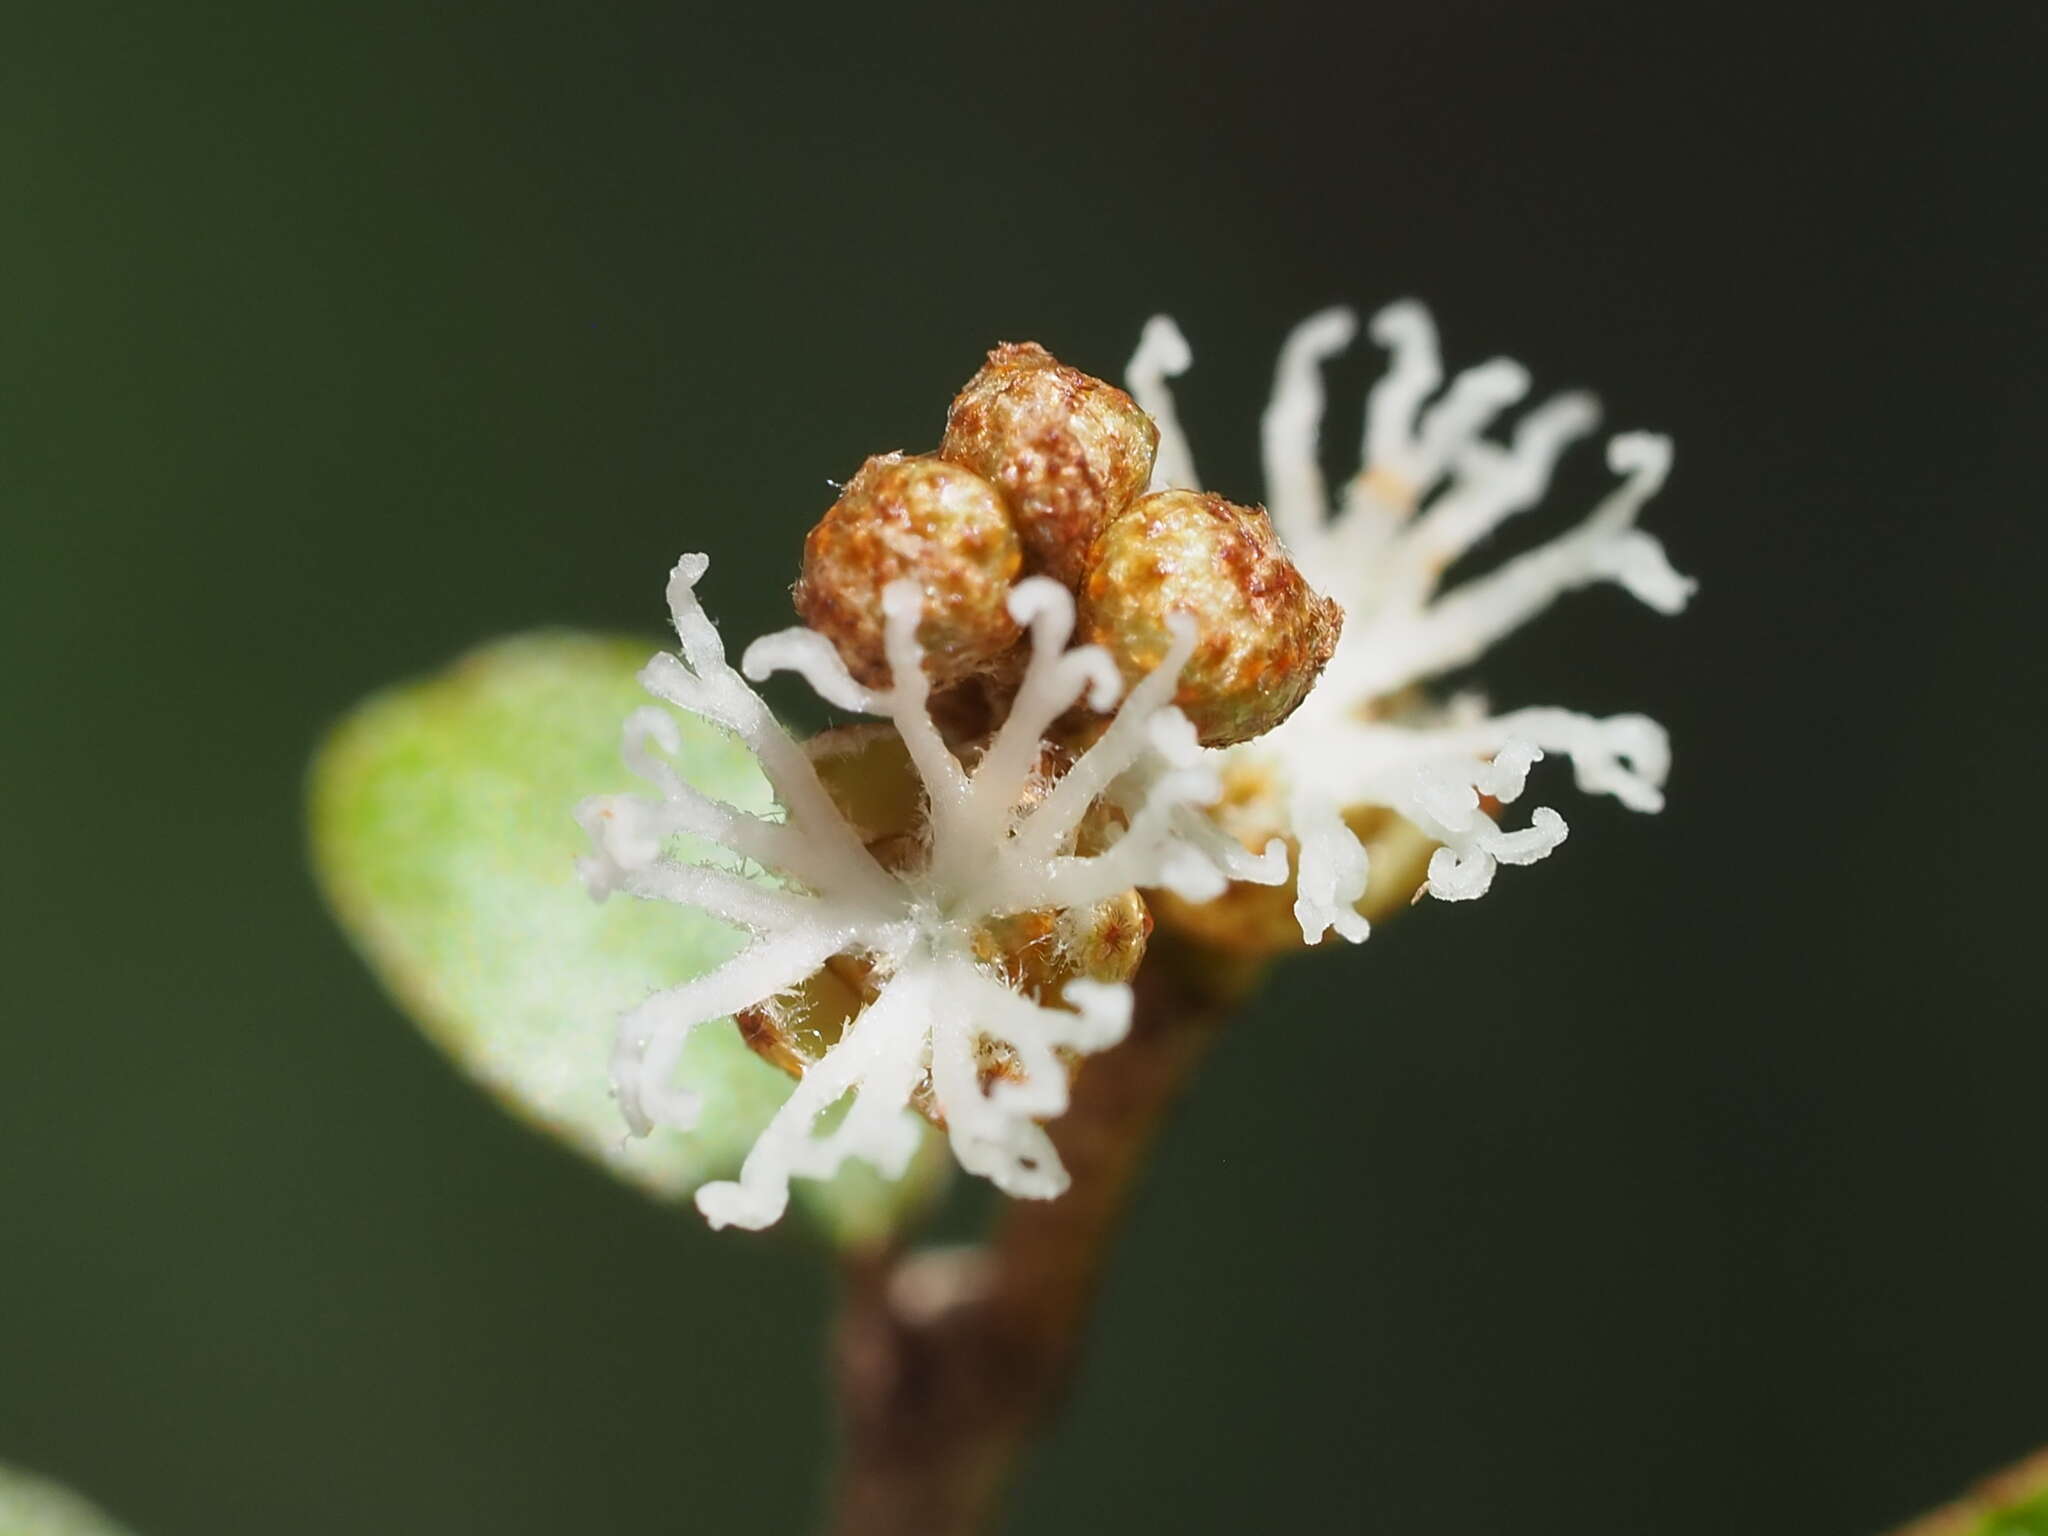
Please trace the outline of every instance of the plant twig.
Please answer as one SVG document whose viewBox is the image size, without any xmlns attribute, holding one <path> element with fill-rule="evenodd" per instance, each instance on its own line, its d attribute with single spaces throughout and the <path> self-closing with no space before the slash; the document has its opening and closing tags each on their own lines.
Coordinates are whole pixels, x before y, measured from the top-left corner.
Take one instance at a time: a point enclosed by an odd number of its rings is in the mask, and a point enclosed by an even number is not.
<svg viewBox="0 0 2048 1536">
<path fill-rule="evenodd" d="M 1048 1127 L 1073 1183 L 1057 1201 L 1009 1201 L 987 1243 L 976 1248 L 871 1254 L 850 1261 L 836 1347 L 843 1463 L 830 1527 L 835 1536 L 972 1536 L 988 1523 L 1015 1460 L 1059 1405 L 1078 1360 L 1085 1324 L 1113 1237 L 1153 1135 L 1230 1010 L 1254 980 L 1251 970 L 1160 937 L 1137 976 L 1133 1026 L 1125 1043 L 1089 1062 L 1079 1076 L 1068 1112 Z"/>
</svg>

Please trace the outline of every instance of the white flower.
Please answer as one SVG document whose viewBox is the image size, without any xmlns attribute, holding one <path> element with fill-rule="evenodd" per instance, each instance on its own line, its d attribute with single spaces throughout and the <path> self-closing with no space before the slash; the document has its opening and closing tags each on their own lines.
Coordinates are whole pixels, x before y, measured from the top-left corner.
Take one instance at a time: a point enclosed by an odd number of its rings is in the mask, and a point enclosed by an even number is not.
<svg viewBox="0 0 2048 1536">
<path fill-rule="evenodd" d="M 1366 888 L 1367 854 L 1342 814 L 1373 805 L 1393 809 L 1441 845 L 1429 863 L 1427 891 L 1449 901 L 1482 896 L 1499 863 L 1529 863 L 1548 855 L 1567 834 L 1558 812 L 1539 806 L 1521 829 L 1501 828 L 1480 797 L 1506 804 L 1521 796 L 1529 768 L 1549 751 L 1569 755 L 1582 791 L 1611 794 L 1635 811 L 1659 810 L 1670 757 L 1663 728 L 1641 714 L 1597 718 L 1549 707 L 1492 715 L 1471 695 L 1437 706 L 1412 703 L 1414 685 L 1472 661 L 1571 588 L 1611 580 L 1659 612 L 1678 612 L 1694 590 L 1635 519 L 1670 470 L 1669 439 L 1641 432 L 1613 437 L 1606 458 L 1623 482 L 1575 529 L 1447 592 L 1438 590 L 1445 570 L 1507 519 L 1541 500 L 1561 451 L 1596 425 L 1598 408 L 1587 395 L 1560 395 L 1524 414 L 1505 444 L 1483 436 L 1491 421 L 1526 394 L 1530 379 L 1519 365 L 1501 358 L 1461 373 L 1430 403 L 1443 378 L 1434 326 L 1422 306 L 1404 301 L 1379 312 L 1370 333 L 1392 356 L 1368 401 L 1361 469 L 1332 504 L 1318 460 L 1323 360 L 1349 346 L 1356 324 L 1348 310 L 1322 311 L 1296 328 L 1283 348 L 1261 433 L 1270 515 L 1304 576 L 1346 610 L 1340 645 L 1314 692 L 1282 727 L 1229 753 L 1275 787 L 1270 818 L 1298 841 L 1296 916 L 1309 943 L 1332 929 L 1352 941 L 1366 937 L 1367 923 L 1353 908 Z M 1155 484 L 1196 488 L 1195 468 L 1166 381 L 1188 368 L 1192 354 L 1172 320 L 1150 321 L 1127 371 L 1131 392 L 1161 427 Z"/>
<path fill-rule="evenodd" d="M 1017 583 L 1007 601 L 1031 639 L 1028 669 L 1008 717 L 970 771 L 950 753 L 928 713 L 917 584 L 899 580 L 884 592 L 890 690 L 861 688 L 824 636 L 798 627 L 757 639 L 741 660 L 746 679 L 793 671 L 840 709 L 887 716 L 901 737 L 928 799 L 922 859 L 906 871 L 879 862 L 831 799 L 806 755 L 726 657 L 694 591 L 708 561 L 690 554 L 677 565 L 667 591 L 683 655 L 657 654 L 640 676 L 650 694 L 728 730 L 758 757 L 785 819 L 765 820 L 694 791 L 662 754 L 677 749 L 673 715 L 649 705 L 626 722 L 625 760 L 658 794 L 596 797 L 576 812 L 596 849 L 579 866 L 594 896 L 615 890 L 697 906 L 749 931 L 753 942 L 720 968 L 651 997 L 620 1020 L 613 1065 L 614 1087 L 633 1132 L 695 1123 L 699 1098 L 672 1079 L 684 1040 L 698 1026 L 789 993 L 835 954 L 860 955 L 871 967 L 880 992 L 804 1076 L 749 1152 L 737 1181 L 704 1185 L 696 1202 L 713 1225 L 768 1226 L 784 1212 L 791 1177 L 829 1178 L 849 1156 L 899 1178 L 919 1141 L 911 1095 L 928 1088 L 960 1164 L 1016 1196 L 1052 1198 L 1068 1178 L 1040 1122 L 1066 1110 L 1069 1074 L 1059 1052 L 1100 1052 L 1127 1032 L 1132 1004 L 1127 985 L 1070 979 L 1059 1008 L 1022 994 L 974 957 L 977 926 L 1016 911 L 1084 908 L 1136 886 L 1164 885 L 1198 901 L 1215 896 L 1228 878 L 1285 879 L 1284 862 L 1222 846 L 1195 810 L 1220 792 L 1214 766 L 1169 698 L 1194 641 L 1186 627 L 1163 665 L 1134 686 L 1103 735 L 1041 794 L 1030 795 L 1046 729 L 1085 694 L 1096 711 L 1115 705 L 1121 684 L 1111 659 L 1097 647 L 1066 648 L 1075 620 L 1071 595 L 1043 577 Z M 1093 856 L 1073 853 L 1075 833 L 1092 804 L 1105 796 L 1127 813 L 1122 835 Z M 677 837 L 711 841 L 775 876 L 775 885 L 681 856 Z M 984 1090 L 979 1066 L 992 1046 L 1012 1067 Z M 819 1121 L 850 1097 L 837 1121 Z"/>
</svg>

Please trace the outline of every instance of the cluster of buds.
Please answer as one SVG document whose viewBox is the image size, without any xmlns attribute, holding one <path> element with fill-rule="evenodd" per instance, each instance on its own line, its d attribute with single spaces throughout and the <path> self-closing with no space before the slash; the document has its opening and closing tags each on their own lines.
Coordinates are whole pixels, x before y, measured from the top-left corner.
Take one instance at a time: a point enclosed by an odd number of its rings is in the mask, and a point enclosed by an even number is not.
<svg viewBox="0 0 2048 1536">
<path fill-rule="evenodd" d="M 1348 316 L 1316 316 L 1289 343 L 1265 426 L 1272 515 L 1201 490 L 1165 381 L 1191 360 L 1170 320 L 1148 325 L 1123 390 L 1064 365 L 1035 344 L 1000 346 L 952 402 L 937 452 L 870 457 L 808 535 L 793 600 L 803 625 L 757 639 L 734 670 L 695 592 L 708 562 L 685 555 L 668 587 L 682 654 L 656 656 L 641 677 L 655 698 L 721 726 L 751 749 L 774 790 L 780 818 L 759 818 L 703 796 L 673 766 L 674 717 L 653 705 L 627 721 L 626 761 L 653 793 L 602 796 L 577 810 L 594 848 L 580 866 L 590 890 L 689 903 L 747 931 L 752 942 L 724 966 L 652 997 L 621 1019 L 612 1077 L 631 1129 L 692 1125 L 700 1105 L 674 1072 L 689 1033 L 730 1015 L 753 1050 L 798 1081 L 733 1180 L 705 1185 L 696 1199 L 714 1225 L 763 1226 L 780 1218 L 792 1177 L 828 1178 L 850 1156 L 896 1177 L 915 1149 L 917 1114 L 944 1130 L 960 1164 L 1016 1197 L 1057 1196 L 1067 1177 L 1043 1124 L 1062 1113 L 1082 1058 L 1121 1039 L 1154 915 L 1219 946 L 1262 953 L 1366 931 L 1366 918 L 1414 895 L 1477 896 L 1498 864 L 1542 857 L 1564 834 L 1553 810 L 1510 832 L 1494 819 L 1546 748 L 1569 752 L 1584 786 L 1654 810 L 1666 759 L 1661 731 L 1639 716 L 1596 721 L 1550 709 L 1489 718 L 1474 702 L 1421 703 L 1417 682 L 1468 659 L 1568 586 L 1606 578 L 1667 609 L 1690 590 L 1633 522 L 1669 457 L 1661 438 L 1618 438 L 1610 458 L 1629 480 L 1579 531 L 1443 598 L 1441 570 L 1493 526 L 1540 495 L 1559 447 L 1589 423 L 1577 396 L 1530 414 L 1509 448 L 1484 441 L 1483 427 L 1527 385 L 1512 363 L 1471 371 L 1424 410 L 1440 380 L 1433 334 L 1419 308 L 1397 305 L 1376 323 L 1396 362 L 1371 403 L 1367 464 L 1333 513 L 1316 460 L 1320 359 L 1349 338 Z M 877 722 L 838 727 L 799 744 L 749 685 L 778 670 L 798 673 L 827 704 Z M 724 866 L 689 852 L 708 841 L 735 856 Z"/>
<path fill-rule="evenodd" d="M 881 596 L 893 581 L 910 580 L 923 592 L 920 632 L 929 682 L 940 691 L 964 686 L 986 714 L 1000 715 L 1003 689 L 1017 676 L 1024 646 L 1006 596 L 1021 573 L 1050 577 L 1076 596 L 1081 639 L 1108 652 L 1128 685 L 1152 673 L 1171 650 L 1174 617 L 1192 621 L 1197 637 L 1173 697 L 1205 747 L 1221 747 L 1259 737 L 1293 713 L 1334 651 L 1343 616 L 1335 604 L 1313 592 L 1288 558 L 1263 510 L 1154 483 L 1160 429 L 1124 390 L 1064 365 L 1034 343 L 999 346 L 953 400 L 936 454 L 870 457 L 807 537 L 794 604 L 808 627 L 832 640 L 854 678 L 873 688 L 889 685 Z"/>
</svg>

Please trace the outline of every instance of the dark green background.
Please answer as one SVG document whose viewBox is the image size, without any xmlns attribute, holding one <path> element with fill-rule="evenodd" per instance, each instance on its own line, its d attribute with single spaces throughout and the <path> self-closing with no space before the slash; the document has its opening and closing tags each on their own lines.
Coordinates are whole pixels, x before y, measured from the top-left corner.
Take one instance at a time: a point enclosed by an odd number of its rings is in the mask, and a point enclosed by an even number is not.
<svg viewBox="0 0 2048 1536">
<path fill-rule="evenodd" d="M 154 1536 L 210 1533 L 800 1531 L 817 1505 L 824 1266 L 786 1240 L 710 1235 L 520 1130 L 453 1076 L 384 1001 L 317 907 L 302 861 L 298 778 L 321 727 L 364 692 L 492 634 L 550 621 L 652 630 L 673 556 L 708 549 L 729 634 L 779 626 L 800 534 L 866 452 L 932 444 L 948 396 L 996 339 L 1029 337 L 1111 374 L 1154 309 L 1177 313 L 1199 354 L 1182 399 L 1211 482 L 1256 495 L 1256 416 L 1283 327 L 1324 302 L 1428 298 L 1458 362 L 1510 350 L 1546 385 L 1597 385 L 1616 424 L 1674 432 L 1679 468 L 1650 520 L 1704 591 L 1678 623 L 1599 590 L 1536 626 L 1485 669 L 1498 698 L 1658 713 L 1678 744 L 1670 812 L 1643 820 L 1546 781 L 1574 839 L 1473 907 L 1424 906 L 1368 943 L 1290 969 L 1224 1048 L 1166 1142 L 1106 1297 L 1088 1377 L 1017 1501 L 1015 1532 L 1449 1531 L 1683 1536 L 1874 1530 L 2048 1436 L 2048 1099 L 2039 951 L 2043 330 L 2038 18 L 1953 4 L 1878 21 L 1847 9 L 1426 3 L 1321 17 L 1297 5 L 801 11 L 781 7 L 152 4 L 13 6 L 0 45 L 0 524 L 5 524 L 5 1031 L 0 1033 L 0 1455 L 76 1481 Z M 1369 369 L 1354 359 L 1337 386 L 1353 411 Z M 1563 499 L 1601 483 L 1587 452 Z"/>
</svg>

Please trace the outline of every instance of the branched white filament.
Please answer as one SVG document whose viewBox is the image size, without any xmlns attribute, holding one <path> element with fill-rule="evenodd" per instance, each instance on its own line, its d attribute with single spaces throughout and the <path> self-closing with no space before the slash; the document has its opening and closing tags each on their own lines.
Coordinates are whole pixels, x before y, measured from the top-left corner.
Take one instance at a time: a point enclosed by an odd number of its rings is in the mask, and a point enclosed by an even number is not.
<svg viewBox="0 0 2048 1536">
<path fill-rule="evenodd" d="M 1511 517 L 1541 501 L 1561 453 L 1598 424 L 1597 404 L 1586 394 L 1562 394 L 1524 413 L 1505 443 L 1485 435 L 1495 420 L 1528 392 L 1529 376 L 1518 363 L 1496 358 L 1445 381 L 1434 324 L 1422 305 L 1402 301 L 1379 312 L 1368 329 L 1391 357 L 1367 402 L 1361 468 L 1332 500 L 1317 454 L 1326 400 L 1321 367 L 1355 339 L 1356 319 L 1347 309 L 1324 310 L 1299 325 L 1284 344 L 1260 432 L 1271 517 L 1304 576 L 1346 610 L 1337 652 L 1307 702 L 1273 733 L 1229 750 L 1278 786 L 1278 819 L 1297 844 L 1295 914 L 1309 943 L 1332 930 L 1355 941 L 1368 931 L 1354 907 L 1366 889 L 1368 858 L 1344 813 L 1370 807 L 1390 807 L 1439 843 L 1425 887 L 1442 900 L 1470 899 L 1485 893 L 1499 864 L 1535 862 L 1565 839 L 1565 821 L 1541 806 L 1521 830 L 1503 830 L 1485 804 L 1516 801 L 1532 765 L 1551 752 L 1569 756 L 1582 791 L 1611 794 L 1636 811 L 1659 810 L 1670 757 L 1663 729 L 1640 714 L 1599 719 L 1555 708 L 1526 709 L 1491 717 L 1471 698 L 1438 710 L 1403 703 L 1413 686 L 1472 661 L 1571 589 L 1610 580 L 1663 614 L 1682 610 L 1694 589 L 1636 519 L 1670 471 L 1669 439 L 1641 432 L 1612 438 L 1606 458 L 1621 482 L 1577 527 L 1479 577 L 1442 592 L 1445 571 Z M 1173 420 L 1168 377 L 1185 371 L 1191 356 L 1179 329 L 1162 316 L 1149 323 L 1130 369 L 1131 391 L 1162 422 Z M 1192 485 L 1193 464 L 1175 425 L 1172 470 Z"/>
<path fill-rule="evenodd" d="M 1139 884 L 1212 894 L 1229 878 L 1285 879 L 1284 862 L 1252 860 L 1197 813 L 1220 792 L 1214 761 L 1170 700 L 1195 636 L 1183 627 L 1161 666 L 1136 684 L 1103 734 L 1041 798 L 1028 796 L 1048 728 L 1083 697 L 1098 711 L 1115 705 L 1122 686 L 1113 660 L 1096 646 L 1068 648 L 1075 621 L 1071 594 L 1044 577 L 1016 584 L 1008 605 L 1029 636 L 1030 658 L 1011 712 L 970 771 L 951 754 L 929 715 L 917 584 L 900 580 L 883 594 L 891 688 L 862 688 L 824 637 L 798 628 L 757 639 L 734 671 L 694 591 L 708 562 L 692 554 L 678 564 L 667 589 L 682 656 L 657 655 L 640 676 L 657 699 L 720 725 L 753 751 L 785 819 L 759 818 L 693 790 L 668 759 L 679 747 L 673 716 L 651 706 L 626 721 L 624 758 L 655 794 L 597 796 L 576 811 L 594 846 L 579 867 L 594 896 L 616 892 L 695 905 L 751 933 L 752 943 L 718 969 L 653 996 L 621 1018 L 612 1065 L 615 1089 L 632 1132 L 694 1125 L 702 1105 L 674 1076 L 685 1040 L 700 1025 L 791 992 L 835 954 L 867 960 L 880 992 L 806 1074 L 750 1150 L 737 1180 L 704 1185 L 696 1202 L 714 1226 L 763 1227 L 781 1217 L 792 1177 L 828 1178 L 851 1156 L 898 1178 L 918 1143 L 907 1103 L 928 1082 L 960 1164 L 1016 1196 L 1053 1197 L 1068 1178 L 1040 1122 L 1065 1112 L 1068 1076 L 1059 1051 L 1102 1051 L 1129 1028 L 1128 987 L 1073 979 L 1053 1007 L 1015 990 L 974 956 L 976 925 L 1016 911 L 1084 907 Z M 888 718 L 903 741 L 927 798 L 929 855 L 915 870 L 892 870 L 870 854 L 819 780 L 810 760 L 746 681 L 794 671 L 831 705 Z M 680 835 L 711 842 L 759 865 L 781 883 L 771 885 L 679 856 L 671 844 Z M 1074 837 L 1089 807 L 1106 797 L 1126 813 L 1123 834 L 1093 855 L 1074 852 Z M 1004 1055 L 1007 1072 L 984 1090 L 980 1065 L 991 1049 Z"/>
</svg>

